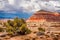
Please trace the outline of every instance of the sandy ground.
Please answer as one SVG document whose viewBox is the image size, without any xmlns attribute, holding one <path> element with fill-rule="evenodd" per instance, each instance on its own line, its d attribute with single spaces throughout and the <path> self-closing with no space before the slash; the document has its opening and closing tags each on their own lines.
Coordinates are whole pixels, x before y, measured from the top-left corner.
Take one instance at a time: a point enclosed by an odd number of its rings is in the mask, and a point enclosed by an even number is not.
<svg viewBox="0 0 60 40">
<path fill-rule="evenodd" d="M 32 33 L 27 35 L 22 35 L 9 38 L 9 37 L 8 35 L 5 39 L 1 38 L 1 40 L 53 40 L 52 37 L 40 36 L 35 36 L 37 35 Z"/>
</svg>

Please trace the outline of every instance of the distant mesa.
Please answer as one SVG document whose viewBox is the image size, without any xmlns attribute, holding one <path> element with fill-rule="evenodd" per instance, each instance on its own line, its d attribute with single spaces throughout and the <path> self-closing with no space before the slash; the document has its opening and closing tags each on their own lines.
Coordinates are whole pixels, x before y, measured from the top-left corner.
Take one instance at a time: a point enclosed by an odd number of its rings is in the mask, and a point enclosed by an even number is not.
<svg viewBox="0 0 60 40">
<path fill-rule="evenodd" d="M 36 12 L 27 20 L 30 21 L 35 21 L 40 20 L 38 21 L 44 20 L 50 22 L 56 22 L 54 21 L 59 22 L 60 22 L 60 13 L 58 12 L 51 12 L 44 10 L 40 10 Z"/>
</svg>

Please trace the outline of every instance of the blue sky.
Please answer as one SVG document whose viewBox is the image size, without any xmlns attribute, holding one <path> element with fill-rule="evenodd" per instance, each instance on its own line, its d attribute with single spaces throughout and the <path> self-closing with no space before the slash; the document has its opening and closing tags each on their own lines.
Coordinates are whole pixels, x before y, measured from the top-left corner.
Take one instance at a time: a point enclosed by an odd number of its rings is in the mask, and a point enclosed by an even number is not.
<svg viewBox="0 0 60 40">
<path fill-rule="evenodd" d="M 60 12 L 60 0 L 0 0 L 0 14 L 2 17 L 3 15 L 1 15 L 2 13 L 1 13 L 1 10 L 3 13 L 5 18 L 6 17 L 6 13 L 8 13 L 8 15 L 10 15 L 11 14 L 11 17 L 13 17 L 13 13 L 16 16 L 20 17 L 20 16 L 23 16 L 23 17 L 30 17 L 35 12 L 42 9 L 42 10 L 55 11 L 55 12 Z M 10 16 L 8 16 L 9 18 Z M 21 15 L 19 16 L 19 15 Z M 23 14 L 24 14 L 24 15 Z M 27 15 L 28 15 L 28 16 Z"/>
</svg>

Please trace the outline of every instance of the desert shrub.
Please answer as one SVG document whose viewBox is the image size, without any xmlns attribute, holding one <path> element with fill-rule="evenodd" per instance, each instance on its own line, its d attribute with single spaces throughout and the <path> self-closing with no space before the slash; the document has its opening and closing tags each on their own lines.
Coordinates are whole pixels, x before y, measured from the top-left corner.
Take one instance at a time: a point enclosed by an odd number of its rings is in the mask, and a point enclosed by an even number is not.
<svg viewBox="0 0 60 40">
<path fill-rule="evenodd" d="M 0 28 L 0 32 L 3 32 L 4 31 L 3 28 Z"/>
<path fill-rule="evenodd" d="M 8 34 L 14 35 L 21 34 L 27 34 L 31 32 L 26 26 L 26 23 L 24 19 L 18 19 L 17 17 L 15 18 L 14 18 L 13 22 L 12 20 L 8 20 L 7 23 L 3 24 L 6 26 L 6 30 Z"/>
<path fill-rule="evenodd" d="M 45 29 L 41 28 L 38 28 L 39 31 L 44 32 L 45 32 Z"/>
<path fill-rule="evenodd" d="M 26 34 L 30 34 L 31 32 L 28 28 L 25 33 Z"/>
<path fill-rule="evenodd" d="M 46 29 L 40 28 L 38 28 L 39 32 L 37 32 L 37 36 L 44 35 L 46 34 L 44 34 L 45 30 Z"/>
<path fill-rule="evenodd" d="M 24 35 L 24 34 L 28 34 L 32 32 L 26 27 L 26 24 L 23 24 L 20 28 L 20 33 Z"/>
</svg>

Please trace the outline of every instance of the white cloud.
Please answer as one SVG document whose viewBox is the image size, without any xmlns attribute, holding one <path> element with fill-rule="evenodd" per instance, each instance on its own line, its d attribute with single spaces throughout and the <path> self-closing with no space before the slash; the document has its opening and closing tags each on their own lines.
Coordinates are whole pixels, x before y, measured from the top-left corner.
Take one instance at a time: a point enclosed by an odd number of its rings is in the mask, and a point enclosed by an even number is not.
<svg viewBox="0 0 60 40">
<path fill-rule="evenodd" d="M 4 6 L 1 1 L 0 3 L 0 8 L 1 10 Z"/>
<path fill-rule="evenodd" d="M 49 0 L 5 0 L 5 1 L 4 0 L 0 2 L 0 11 L 2 9 L 7 12 L 23 11 L 23 12 L 34 12 L 39 10 L 44 9 L 44 10 L 49 10 L 49 11 L 57 11 L 57 10 L 60 10 L 60 1 L 57 1 L 57 0 L 53 1 L 52 0 L 49 1 Z M 1 4 L 2 2 L 3 4 Z M 4 5 L 3 4 L 4 4 Z M 1 5 L 2 5 L 2 6 Z"/>
<path fill-rule="evenodd" d="M 14 5 L 14 0 L 8 0 L 9 4 Z"/>
</svg>

